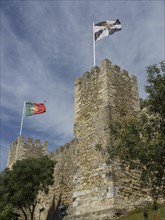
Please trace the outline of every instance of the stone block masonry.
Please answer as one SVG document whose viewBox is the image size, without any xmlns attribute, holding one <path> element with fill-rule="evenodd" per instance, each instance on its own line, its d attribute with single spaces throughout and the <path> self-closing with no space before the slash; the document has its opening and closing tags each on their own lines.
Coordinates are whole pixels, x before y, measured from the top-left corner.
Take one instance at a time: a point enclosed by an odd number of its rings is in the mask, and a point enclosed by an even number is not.
<svg viewBox="0 0 165 220">
<path fill-rule="evenodd" d="M 69 220 L 73 219 L 94 220 L 99 220 L 112 219 L 118 216 L 125 210 L 132 208 L 148 199 L 149 199 L 147 189 L 141 189 L 139 181 L 139 173 L 135 170 L 131 173 L 127 171 L 127 167 L 123 168 L 117 159 L 107 164 L 108 156 L 107 147 L 111 147 L 111 139 L 110 122 L 117 117 L 121 117 L 124 111 L 126 114 L 136 116 L 140 111 L 139 99 L 138 94 L 137 80 L 135 76 L 130 76 L 126 70 L 120 70 L 120 67 L 112 64 L 109 60 L 105 59 L 101 63 L 100 67 L 94 66 L 90 72 L 86 72 L 83 76 L 75 81 L 75 99 L 74 122 L 74 138 L 70 143 L 63 146 L 48 155 L 57 162 L 54 173 L 54 184 L 47 195 L 40 194 L 38 197 L 39 203 L 37 208 L 40 208 L 41 205 L 45 207 L 45 211 L 41 214 L 41 220 L 48 220 L 59 219 L 58 207 L 63 202 L 68 205 L 68 214 L 64 219 Z M 34 155 L 47 154 L 47 144 L 32 149 L 32 142 L 24 142 L 21 136 L 12 145 L 9 155 L 8 164 L 9 168 L 17 159 L 22 159 L 32 155 L 32 150 L 36 152 Z"/>
<path fill-rule="evenodd" d="M 103 60 L 101 63 L 101 67 L 96 67 L 92 68 L 91 72 L 86 72 L 83 77 L 76 80 L 75 85 L 75 101 L 74 124 L 74 134 L 78 141 L 79 148 L 79 153 L 76 158 L 77 163 L 79 166 L 74 176 L 76 183 L 73 189 L 73 195 L 74 199 L 73 206 L 73 216 L 83 216 L 85 215 L 90 216 L 89 219 L 101 219 L 106 217 L 108 212 L 111 218 L 114 214 L 114 210 L 120 199 L 119 194 L 119 186 L 117 178 L 115 176 L 113 164 L 107 165 L 106 161 L 108 157 L 106 150 L 111 144 L 110 123 L 116 116 L 120 116 L 121 112 L 127 112 L 127 114 L 135 115 L 139 113 L 140 109 L 137 85 L 137 81 L 135 76 L 129 76 L 127 71 L 123 70 L 121 71 L 117 65 L 113 65 L 109 60 Z M 120 169 L 117 169 L 119 179 L 121 173 Z"/>
<path fill-rule="evenodd" d="M 8 157 L 7 167 L 11 168 L 14 163 L 18 160 L 24 159 L 29 157 L 33 157 L 37 158 L 43 156 L 41 155 L 46 155 L 48 152 L 48 142 L 41 143 L 39 139 L 37 139 L 33 141 L 33 139 L 29 137 L 26 142 L 23 136 L 19 136 L 14 143 L 12 143 L 9 150 Z"/>
</svg>

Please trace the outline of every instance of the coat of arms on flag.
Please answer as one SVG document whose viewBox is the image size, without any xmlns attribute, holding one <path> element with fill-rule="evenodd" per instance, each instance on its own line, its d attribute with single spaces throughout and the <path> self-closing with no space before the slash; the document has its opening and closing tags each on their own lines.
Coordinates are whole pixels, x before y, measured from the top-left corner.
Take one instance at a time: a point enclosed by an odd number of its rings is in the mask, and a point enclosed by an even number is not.
<svg viewBox="0 0 165 220">
<path fill-rule="evenodd" d="M 46 106 L 42 103 L 32 103 L 28 102 L 28 104 L 27 102 L 25 108 L 26 110 L 25 115 L 28 116 L 34 115 L 37 114 L 41 114 L 45 112 L 46 112 Z"/>
<path fill-rule="evenodd" d="M 94 28 L 94 35 L 95 41 L 99 40 L 106 36 L 110 35 L 116 32 L 121 30 L 121 21 L 120 23 L 119 19 L 114 20 L 116 21 L 105 21 L 95 24 L 93 28 Z"/>
<path fill-rule="evenodd" d="M 20 129 L 20 135 L 22 135 L 22 130 L 24 117 L 27 116 L 31 116 L 37 114 L 41 114 L 46 112 L 46 108 L 45 104 L 41 103 L 40 103 L 24 102 L 22 116 L 21 124 Z"/>
</svg>

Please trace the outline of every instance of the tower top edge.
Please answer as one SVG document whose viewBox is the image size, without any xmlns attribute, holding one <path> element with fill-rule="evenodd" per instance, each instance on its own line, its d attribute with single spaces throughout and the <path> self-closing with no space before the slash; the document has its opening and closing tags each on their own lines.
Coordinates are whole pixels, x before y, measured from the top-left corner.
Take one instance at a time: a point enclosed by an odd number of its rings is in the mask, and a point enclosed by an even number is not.
<svg viewBox="0 0 165 220">
<path fill-rule="evenodd" d="M 18 136 L 16 140 L 11 144 L 11 146 L 17 144 L 32 144 L 40 146 L 47 146 L 48 145 L 48 141 L 42 141 L 41 143 L 40 139 L 34 139 L 30 137 L 26 138 L 22 135 Z"/>
<path fill-rule="evenodd" d="M 121 67 L 115 64 L 111 64 L 113 63 L 109 60 L 107 59 L 105 59 L 100 62 L 100 67 L 96 66 L 92 67 L 91 70 L 92 71 L 87 71 L 81 76 L 83 77 L 80 77 L 75 80 L 75 84 L 79 83 L 81 81 L 91 77 L 92 76 L 96 74 L 97 75 L 103 71 L 103 70 L 112 71 L 122 75 L 125 77 L 126 77 L 136 80 L 137 76 L 136 78 L 135 74 L 129 74 L 127 70 L 119 68 Z"/>
</svg>

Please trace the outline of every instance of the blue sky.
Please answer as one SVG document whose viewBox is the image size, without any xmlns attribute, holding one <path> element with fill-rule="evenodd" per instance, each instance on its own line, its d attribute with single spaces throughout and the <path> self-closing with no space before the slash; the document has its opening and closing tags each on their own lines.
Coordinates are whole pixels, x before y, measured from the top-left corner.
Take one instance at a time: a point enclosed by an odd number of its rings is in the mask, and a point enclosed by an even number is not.
<svg viewBox="0 0 165 220">
<path fill-rule="evenodd" d="M 64 144 L 71 141 L 73 137 L 74 99 L 74 83 L 75 79 L 83 75 L 84 72 L 90 71 L 93 65 L 93 59 L 92 26 L 93 22 L 97 23 L 106 20 L 113 20 L 118 17 L 122 24 L 122 31 L 116 33 L 101 40 L 96 42 L 96 65 L 99 66 L 101 61 L 106 58 L 132 74 L 136 75 L 138 80 L 139 96 L 145 99 L 146 95 L 144 89 L 146 82 L 146 76 L 145 67 L 149 65 L 158 63 L 165 58 L 165 44 L 164 40 L 165 22 L 164 1 L 129 1 L 125 0 L 119 1 L 75 1 L 63 0 L 59 1 L 39 0 L 1 0 L 1 7 L 0 11 L 1 21 L 0 25 L 1 33 L 1 40 L 0 44 L 1 50 L 0 62 L 1 70 L 1 121 L 0 142 L 1 152 L 0 159 L 1 171 L 6 165 L 9 146 L 18 136 L 20 128 L 23 104 L 25 100 L 32 102 L 42 102 L 46 100 L 47 111 L 45 114 L 34 116 L 24 118 L 24 121 L 22 134 L 26 137 L 33 137 L 34 139 L 47 140 L 49 143 L 49 151 L 52 151 Z"/>
</svg>

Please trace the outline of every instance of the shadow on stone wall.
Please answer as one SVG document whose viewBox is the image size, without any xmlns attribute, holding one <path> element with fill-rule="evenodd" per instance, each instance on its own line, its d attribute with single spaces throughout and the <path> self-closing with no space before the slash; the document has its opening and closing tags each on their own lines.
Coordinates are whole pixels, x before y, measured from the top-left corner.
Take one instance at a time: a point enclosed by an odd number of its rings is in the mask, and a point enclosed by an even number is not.
<svg viewBox="0 0 165 220">
<path fill-rule="evenodd" d="M 48 213 L 46 220 L 60 220 L 59 211 L 59 207 L 61 203 L 61 193 L 57 202 L 57 205 L 55 202 L 55 195 L 53 196 L 51 208 L 50 206 Z"/>
</svg>

